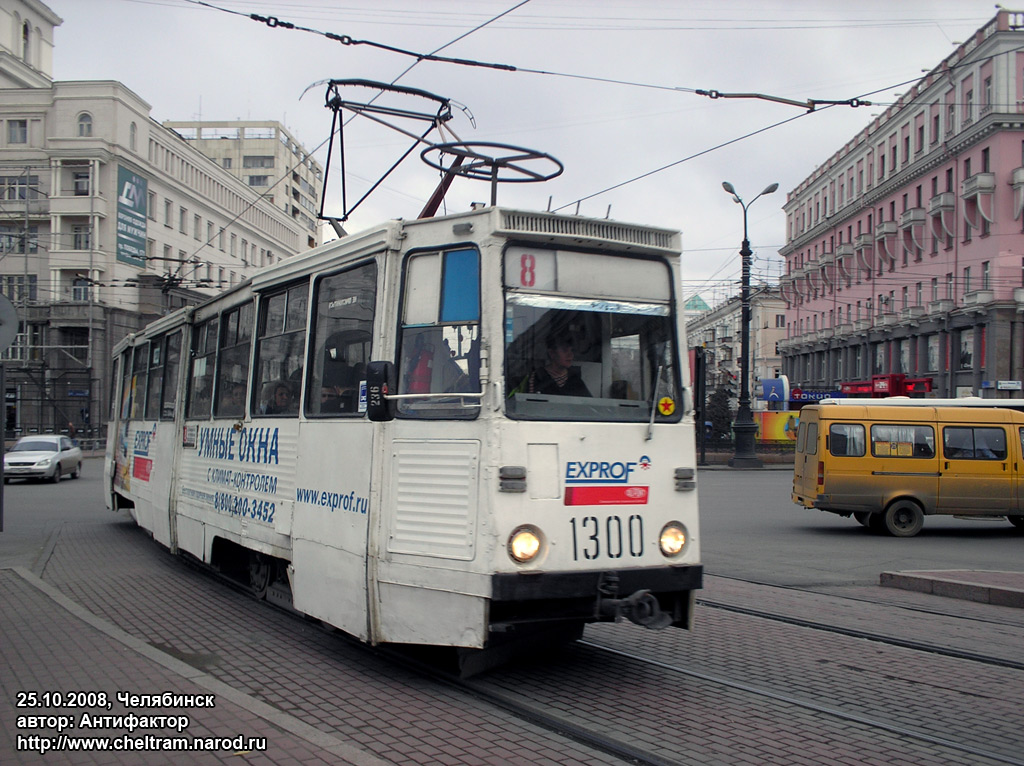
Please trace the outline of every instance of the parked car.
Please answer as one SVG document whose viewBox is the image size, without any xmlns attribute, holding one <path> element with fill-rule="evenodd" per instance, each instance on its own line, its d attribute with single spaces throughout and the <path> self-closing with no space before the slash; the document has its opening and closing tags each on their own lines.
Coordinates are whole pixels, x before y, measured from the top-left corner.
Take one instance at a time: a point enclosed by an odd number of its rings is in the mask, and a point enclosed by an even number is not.
<svg viewBox="0 0 1024 766">
<path fill-rule="evenodd" d="M 4 457 L 4 483 L 16 478 L 35 478 L 49 480 L 57 484 L 64 474 L 70 474 L 72 478 L 77 478 L 81 475 L 83 455 L 80 449 L 68 437 L 59 435 L 36 435 L 22 437 Z"/>
</svg>

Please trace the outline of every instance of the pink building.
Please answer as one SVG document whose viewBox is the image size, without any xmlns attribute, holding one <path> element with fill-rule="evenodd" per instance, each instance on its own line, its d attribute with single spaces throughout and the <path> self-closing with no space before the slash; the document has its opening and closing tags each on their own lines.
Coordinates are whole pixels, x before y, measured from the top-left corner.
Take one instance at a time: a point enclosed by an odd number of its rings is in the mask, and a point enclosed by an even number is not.
<svg viewBox="0 0 1024 766">
<path fill-rule="evenodd" d="M 794 387 L 873 395 L 907 392 L 951 397 L 968 392 L 987 397 L 1020 397 L 1024 373 L 1024 83 L 1024 13 L 1000 10 L 995 18 L 913 86 L 896 103 L 826 161 L 787 197 L 786 275 L 780 281 L 786 309 L 787 339 L 780 344 L 784 370 Z"/>
</svg>

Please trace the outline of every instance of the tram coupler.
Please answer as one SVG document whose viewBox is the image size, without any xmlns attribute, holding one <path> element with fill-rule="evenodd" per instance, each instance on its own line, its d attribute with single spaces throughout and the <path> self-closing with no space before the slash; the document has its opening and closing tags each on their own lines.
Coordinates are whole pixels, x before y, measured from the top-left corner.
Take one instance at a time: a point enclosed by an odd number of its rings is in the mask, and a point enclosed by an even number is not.
<svg viewBox="0 0 1024 766">
<path fill-rule="evenodd" d="M 598 591 L 598 611 L 601 616 L 617 623 L 625 618 L 638 625 L 655 630 L 666 628 L 672 624 L 672 617 L 662 610 L 656 597 L 648 589 L 639 590 L 624 598 L 618 598 L 619 577 L 614 573 L 607 573 L 603 579 Z"/>
</svg>

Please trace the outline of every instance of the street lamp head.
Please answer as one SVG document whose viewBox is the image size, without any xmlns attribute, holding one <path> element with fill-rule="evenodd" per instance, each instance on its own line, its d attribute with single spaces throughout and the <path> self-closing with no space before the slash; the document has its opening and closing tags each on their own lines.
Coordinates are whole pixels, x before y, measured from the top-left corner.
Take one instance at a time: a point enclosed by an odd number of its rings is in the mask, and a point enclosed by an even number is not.
<svg viewBox="0 0 1024 766">
<path fill-rule="evenodd" d="M 725 191 L 730 194 L 737 196 L 735 189 L 731 183 L 727 181 L 722 182 L 722 186 Z"/>
<path fill-rule="evenodd" d="M 764 189 L 765 190 L 761 193 L 762 195 L 774 193 L 778 189 L 779 185 L 778 183 L 772 183 L 771 185 Z"/>
</svg>

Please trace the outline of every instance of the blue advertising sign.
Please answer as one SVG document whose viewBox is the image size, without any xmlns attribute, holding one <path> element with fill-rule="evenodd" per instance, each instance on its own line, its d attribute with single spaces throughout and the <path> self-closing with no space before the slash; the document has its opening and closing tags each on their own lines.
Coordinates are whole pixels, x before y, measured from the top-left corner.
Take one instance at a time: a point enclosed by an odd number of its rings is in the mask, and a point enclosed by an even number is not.
<svg viewBox="0 0 1024 766">
<path fill-rule="evenodd" d="M 116 235 L 116 257 L 118 261 L 141 267 L 145 266 L 146 249 L 147 201 L 147 180 L 124 167 L 118 166 L 118 185 Z"/>
<path fill-rule="evenodd" d="M 790 396 L 788 376 L 782 376 L 778 378 L 768 379 L 761 378 L 762 390 L 762 399 L 768 402 L 788 402 Z"/>
</svg>

